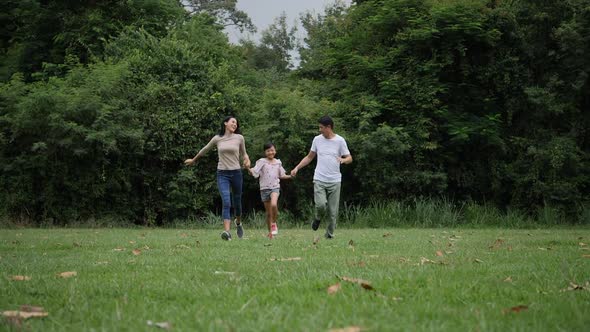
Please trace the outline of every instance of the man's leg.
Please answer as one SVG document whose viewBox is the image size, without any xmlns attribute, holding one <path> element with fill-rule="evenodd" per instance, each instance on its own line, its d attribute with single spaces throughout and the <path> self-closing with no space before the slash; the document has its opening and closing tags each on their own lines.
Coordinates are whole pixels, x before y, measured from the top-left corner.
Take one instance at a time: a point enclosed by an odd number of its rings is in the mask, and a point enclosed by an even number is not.
<svg viewBox="0 0 590 332">
<path fill-rule="evenodd" d="M 320 222 L 326 211 L 327 200 L 326 191 L 324 187 L 325 183 L 318 181 L 314 181 L 314 219 L 312 223 L 312 229 L 317 230 L 319 226 Z"/>
<path fill-rule="evenodd" d="M 336 183 L 327 184 L 326 189 L 328 210 L 329 220 L 327 227 L 325 236 L 328 238 L 332 238 L 336 227 L 339 209 L 339 203 L 341 183 L 340 182 Z"/>
</svg>

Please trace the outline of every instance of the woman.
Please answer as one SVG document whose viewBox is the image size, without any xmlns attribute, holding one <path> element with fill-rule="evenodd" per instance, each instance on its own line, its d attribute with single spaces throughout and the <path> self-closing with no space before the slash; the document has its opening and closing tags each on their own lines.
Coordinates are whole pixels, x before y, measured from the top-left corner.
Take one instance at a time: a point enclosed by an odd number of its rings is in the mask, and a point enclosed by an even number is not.
<svg viewBox="0 0 590 332">
<path fill-rule="evenodd" d="M 194 158 L 185 160 L 185 165 L 190 166 L 195 164 L 203 155 L 214 147 L 217 147 L 218 153 L 217 182 L 220 195 L 222 199 L 222 216 L 224 224 L 224 231 L 221 235 L 223 240 L 231 240 L 231 235 L 230 231 L 231 219 L 230 211 L 232 206 L 232 193 L 233 195 L 233 203 L 238 238 L 243 238 L 243 228 L 241 222 L 241 203 L 242 185 L 243 179 L 240 164 L 240 156 L 243 161 L 244 168 L 250 168 L 250 161 L 246 151 L 244 138 L 240 133 L 239 124 L 236 118 L 232 116 L 228 116 L 223 121 L 218 135 L 214 136 L 206 146 L 200 150 Z"/>
</svg>

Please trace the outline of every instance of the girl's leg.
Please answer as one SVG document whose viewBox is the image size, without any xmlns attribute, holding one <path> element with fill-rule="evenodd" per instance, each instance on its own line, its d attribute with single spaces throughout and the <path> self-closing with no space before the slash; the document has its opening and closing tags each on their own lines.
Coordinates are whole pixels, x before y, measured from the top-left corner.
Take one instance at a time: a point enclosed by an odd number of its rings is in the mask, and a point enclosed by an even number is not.
<svg viewBox="0 0 590 332">
<path fill-rule="evenodd" d="M 272 216 L 271 221 L 272 223 L 276 223 L 278 219 L 278 201 L 279 193 L 273 192 L 272 191 L 270 198 L 271 218 Z"/>
<path fill-rule="evenodd" d="M 271 231 L 272 215 L 271 201 L 263 201 L 264 205 L 266 214 L 266 221 L 269 233 L 270 235 Z"/>
</svg>

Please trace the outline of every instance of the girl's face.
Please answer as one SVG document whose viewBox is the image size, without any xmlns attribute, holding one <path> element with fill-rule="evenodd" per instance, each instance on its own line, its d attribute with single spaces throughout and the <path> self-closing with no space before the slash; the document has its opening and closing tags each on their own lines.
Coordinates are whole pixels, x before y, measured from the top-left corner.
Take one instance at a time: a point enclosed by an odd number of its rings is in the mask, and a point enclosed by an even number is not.
<svg viewBox="0 0 590 332">
<path fill-rule="evenodd" d="M 238 126 L 237 120 L 235 118 L 231 118 L 226 122 L 225 123 L 225 128 L 226 132 L 233 133 L 234 133 Z"/>
<path fill-rule="evenodd" d="M 273 159 L 274 158 L 276 154 L 276 150 L 274 146 L 271 146 L 271 147 L 265 150 L 265 154 L 266 158 L 271 159 Z"/>
</svg>

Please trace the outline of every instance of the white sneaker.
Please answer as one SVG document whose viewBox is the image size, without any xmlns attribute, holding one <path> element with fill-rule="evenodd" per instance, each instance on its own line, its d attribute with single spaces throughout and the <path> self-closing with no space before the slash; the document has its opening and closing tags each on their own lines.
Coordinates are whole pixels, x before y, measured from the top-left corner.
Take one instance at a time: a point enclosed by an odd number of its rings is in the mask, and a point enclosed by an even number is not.
<svg viewBox="0 0 590 332">
<path fill-rule="evenodd" d="M 271 223 L 271 231 L 272 235 L 277 235 L 278 233 L 278 228 L 276 223 Z"/>
</svg>

